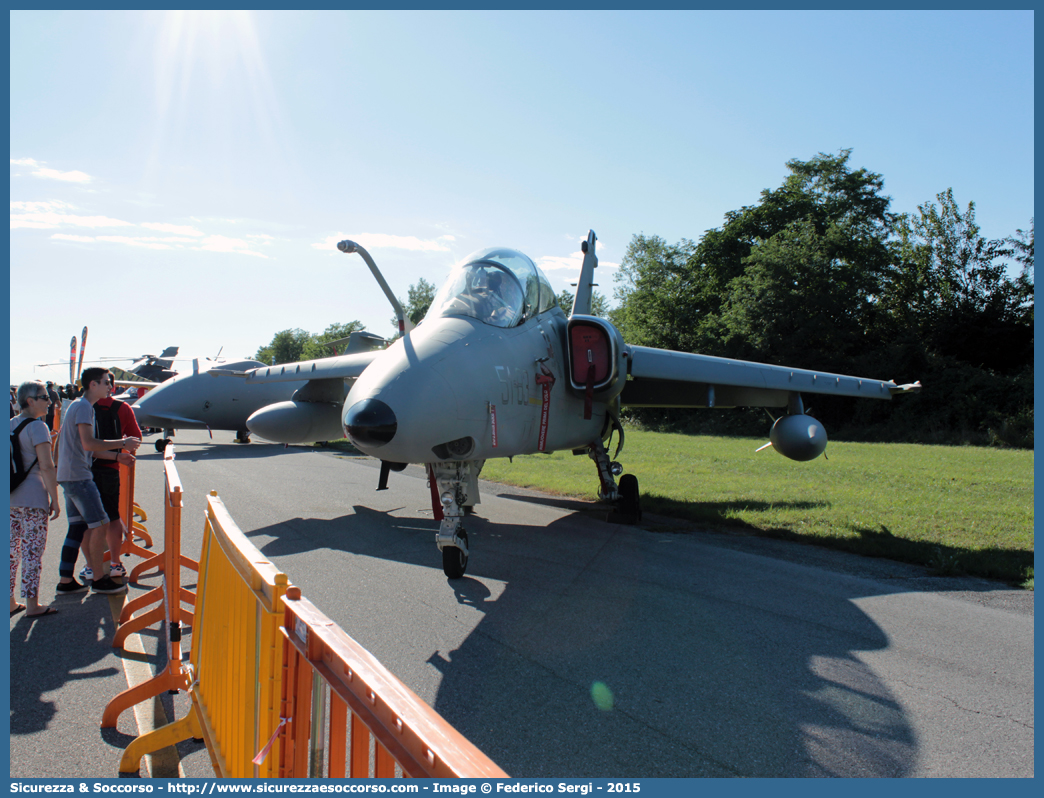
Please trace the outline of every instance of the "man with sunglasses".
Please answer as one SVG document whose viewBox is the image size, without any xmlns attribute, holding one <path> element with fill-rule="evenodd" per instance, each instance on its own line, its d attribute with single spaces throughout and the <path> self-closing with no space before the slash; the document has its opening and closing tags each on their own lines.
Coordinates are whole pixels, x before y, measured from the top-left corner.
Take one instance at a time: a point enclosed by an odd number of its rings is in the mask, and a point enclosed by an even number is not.
<svg viewBox="0 0 1044 798">
<path fill-rule="evenodd" d="M 70 405 L 59 434 L 58 465 L 58 481 L 65 494 L 69 532 L 63 548 L 59 571 L 61 579 L 57 589 L 58 594 L 81 592 L 87 588 L 73 579 L 76 555 L 81 547 L 95 577 L 92 587 L 94 593 L 111 594 L 127 591 L 126 585 L 116 583 L 108 574 L 102 555 L 111 520 L 105 511 L 100 493 L 94 481 L 91 467 L 94 454 L 124 449 L 129 452 L 118 452 L 117 457 L 133 463 L 133 454 L 140 444 L 140 439 L 128 436 L 113 440 L 102 440 L 94 437 L 95 421 L 94 405 L 98 400 L 111 394 L 113 383 L 111 372 L 96 367 L 84 370 L 81 376 L 83 394 Z"/>
</svg>

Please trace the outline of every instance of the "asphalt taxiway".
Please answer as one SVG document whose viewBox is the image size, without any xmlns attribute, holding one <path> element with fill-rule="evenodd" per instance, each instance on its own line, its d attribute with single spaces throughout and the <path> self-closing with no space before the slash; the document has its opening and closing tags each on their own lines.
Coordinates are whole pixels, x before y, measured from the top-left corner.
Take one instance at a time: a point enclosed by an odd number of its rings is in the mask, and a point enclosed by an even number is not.
<svg viewBox="0 0 1044 798">
<path fill-rule="evenodd" d="M 389 490 L 376 493 L 377 461 L 343 452 L 263 443 L 234 445 L 231 433 L 182 433 L 175 438 L 178 470 L 184 487 L 183 551 L 198 556 L 206 494 L 215 489 L 246 536 L 313 602 L 513 777 L 773 777 L 777 776 L 1028 777 L 1033 775 L 1033 595 L 984 580 L 934 577 L 923 569 L 788 543 L 722 534 L 647 516 L 639 528 L 608 523 L 598 505 L 483 483 L 481 503 L 467 525 L 472 553 L 466 577 L 450 582 L 442 573 L 425 476 L 416 466 L 391 476 Z M 115 775 L 122 750 L 142 726 L 185 714 L 185 696 L 163 696 L 152 706 L 124 713 L 116 730 L 98 729 L 105 704 L 145 667 L 162 667 L 160 631 L 141 633 L 141 655 L 114 652 L 110 647 L 119 600 L 85 594 L 56 599 L 59 617 L 11 620 L 11 776 L 102 777 Z M 162 536 L 162 469 L 147 443 L 139 452 L 137 501 L 148 511 L 150 533 Z M 143 776 L 212 776 L 208 755 L 201 746 L 187 742 L 145 764 Z M 54 523 L 44 563 L 44 597 L 57 581 L 57 561 L 66 521 Z M 157 584 L 150 578 L 130 596 Z"/>
</svg>

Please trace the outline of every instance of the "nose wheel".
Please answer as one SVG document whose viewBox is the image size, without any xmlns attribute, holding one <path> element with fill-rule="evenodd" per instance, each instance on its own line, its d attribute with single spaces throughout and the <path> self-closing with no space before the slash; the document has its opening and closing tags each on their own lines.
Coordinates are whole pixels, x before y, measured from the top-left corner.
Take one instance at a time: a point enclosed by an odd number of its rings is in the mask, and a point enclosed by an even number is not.
<svg viewBox="0 0 1044 798">
<path fill-rule="evenodd" d="M 636 524 L 640 522 L 642 517 L 638 480 L 633 474 L 625 474 L 620 479 L 618 487 L 618 511 L 622 521 L 626 524 Z"/>
<path fill-rule="evenodd" d="M 458 528 L 455 537 L 457 541 L 463 544 L 463 548 L 447 545 L 442 548 L 443 570 L 448 579 L 460 579 L 466 571 L 468 560 L 467 546 L 468 542 L 467 534 L 463 528 Z"/>
</svg>

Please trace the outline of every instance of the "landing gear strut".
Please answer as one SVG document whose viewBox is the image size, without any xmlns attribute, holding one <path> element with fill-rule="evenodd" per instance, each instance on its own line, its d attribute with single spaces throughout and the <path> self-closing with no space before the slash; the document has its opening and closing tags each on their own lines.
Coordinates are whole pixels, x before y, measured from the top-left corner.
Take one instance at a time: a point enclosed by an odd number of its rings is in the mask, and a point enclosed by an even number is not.
<svg viewBox="0 0 1044 798">
<path fill-rule="evenodd" d="M 451 579 L 461 578 L 466 570 L 469 556 L 468 537 L 462 522 L 464 515 L 479 501 L 477 477 L 483 461 L 461 461 L 457 462 L 440 462 L 429 465 L 429 480 L 431 488 L 434 517 L 442 522 L 435 538 L 442 555 L 444 574 Z"/>
<path fill-rule="evenodd" d="M 595 462 L 600 482 L 599 499 L 613 505 L 607 520 L 617 520 L 625 524 L 631 525 L 639 523 L 642 517 L 638 481 L 634 475 L 626 474 L 620 477 L 619 486 L 613 478 L 620 475 L 623 469 L 619 462 L 611 461 L 603 442 L 599 440 L 588 447 L 588 455 Z"/>
<path fill-rule="evenodd" d="M 172 442 L 171 438 L 174 434 L 174 429 L 166 429 L 162 431 L 163 437 L 157 440 L 154 444 L 156 451 L 162 454 L 167 446 L 169 446 Z"/>
</svg>

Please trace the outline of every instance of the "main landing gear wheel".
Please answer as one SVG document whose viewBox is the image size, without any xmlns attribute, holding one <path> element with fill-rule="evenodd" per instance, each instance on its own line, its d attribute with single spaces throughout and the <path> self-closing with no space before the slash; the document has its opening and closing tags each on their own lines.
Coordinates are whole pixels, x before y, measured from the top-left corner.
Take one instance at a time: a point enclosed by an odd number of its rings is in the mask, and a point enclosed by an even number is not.
<svg viewBox="0 0 1044 798">
<path fill-rule="evenodd" d="M 624 523 L 629 524 L 636 524 L 640 522 L 642 517 L 640 502 L 638 480 L 634 475 L 626 474 L 620 478 L 618 488 L 619 499 L 618 510 Z"/>
<path fill-rule="evenodd" d="M 466 571 L 468 560 L 468 555 L 460 548 L 453 546 L 446 546 L 442 549 L 443 567 L 445 575 L 450 579 L 457 579 L 462 577 Z M 459 529 L 457 535 L 466 547 L 468 543 L 467 533 L 462 529 Z"/>
<path fill-rule="evenodd" d="M 166 447 L 173 442 L 168 438 L 163 438 L 155 441 L 154 445 L 158 453 L 163 453 Z"/>
</svg>

